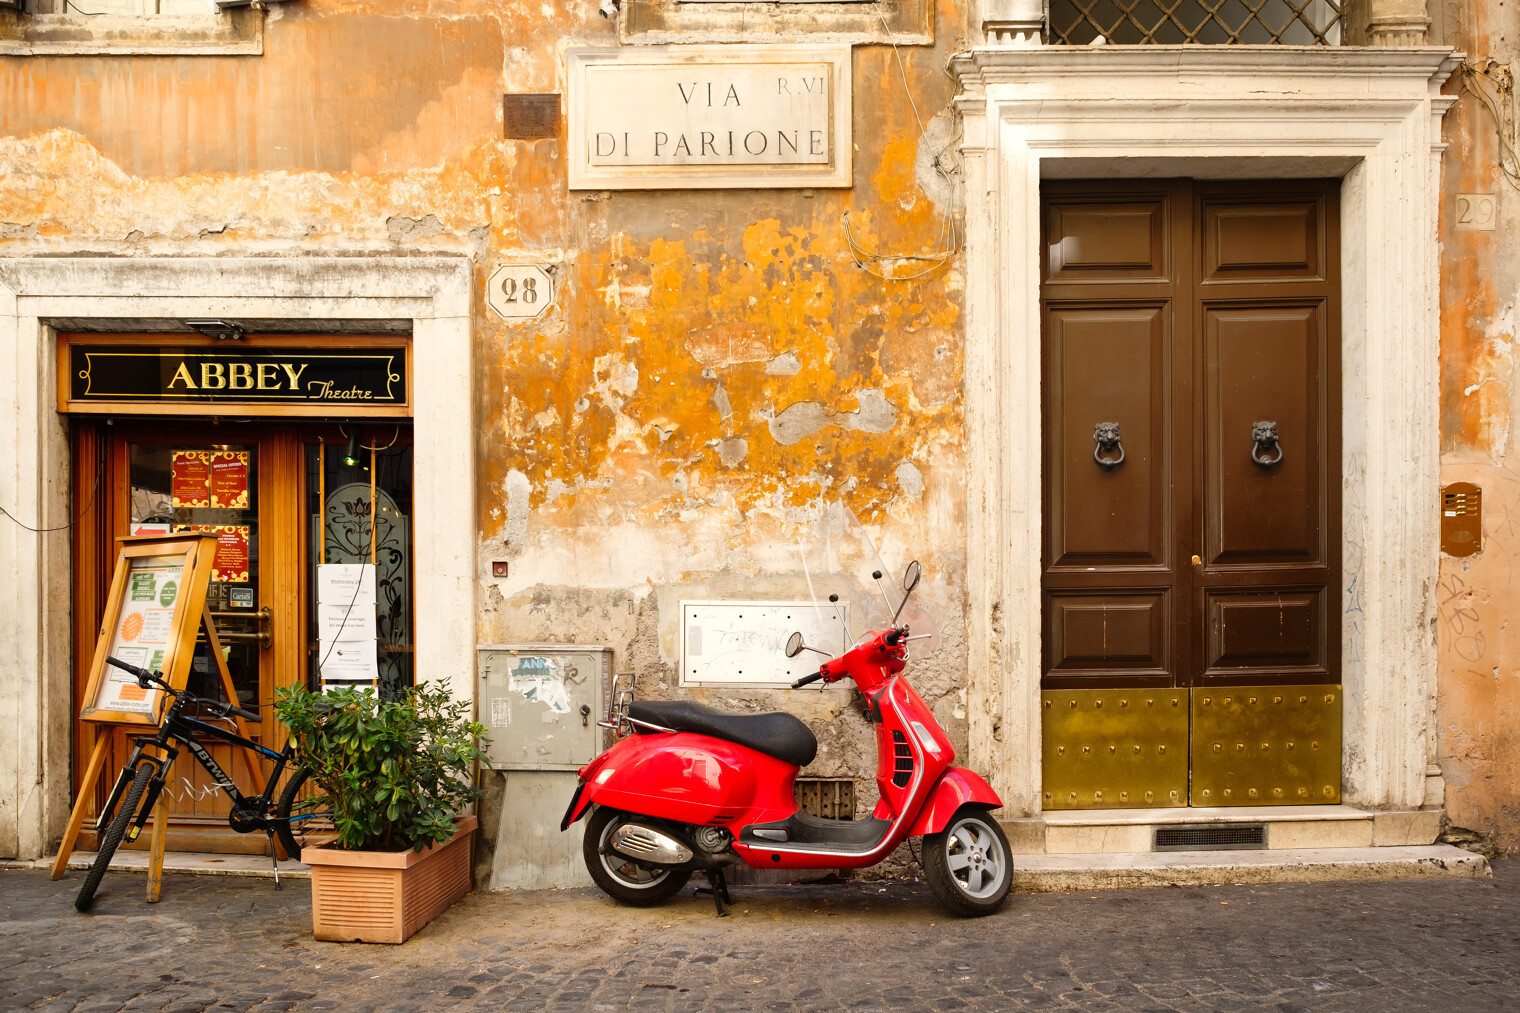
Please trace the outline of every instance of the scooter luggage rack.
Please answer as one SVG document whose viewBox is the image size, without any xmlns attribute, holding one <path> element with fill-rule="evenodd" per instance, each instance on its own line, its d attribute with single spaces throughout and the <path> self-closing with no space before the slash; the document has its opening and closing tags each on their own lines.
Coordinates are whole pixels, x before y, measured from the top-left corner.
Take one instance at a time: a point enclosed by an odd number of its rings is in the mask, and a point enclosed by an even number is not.
<svg viewBox="0 0 1520 1013">
<path fill-rule="evenodd" d="M 633 700 L 636 680 L 636 672 L 620 672 L 613 675 L 607 720 L 597 721 L 598 727 L 611 728 L 619 739 L 632 733 L 636 726 L 655 731 L 674 733 L 674 729 L 630 717 L 628 713 L 629 706 Z"/>
</svg>

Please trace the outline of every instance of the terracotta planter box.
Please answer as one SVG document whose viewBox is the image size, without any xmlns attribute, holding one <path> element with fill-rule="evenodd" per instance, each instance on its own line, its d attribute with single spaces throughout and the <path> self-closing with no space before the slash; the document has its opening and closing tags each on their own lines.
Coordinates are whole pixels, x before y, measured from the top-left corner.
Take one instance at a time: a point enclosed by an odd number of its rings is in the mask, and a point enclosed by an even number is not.
<svg viewBox="0 0 1520 1013">
<path fill-rule="evenodd" d="M 324 845 L 302 849 L 301 861 L 311 867 L 313 932 L 317 940 L 352 942 L 401 943 L 470 892 L 471 842 L 478 820 L 472 815 L 458 818 L 458 832 L 448 841 L 419 852 L 343 851 Z"/>
</svg>

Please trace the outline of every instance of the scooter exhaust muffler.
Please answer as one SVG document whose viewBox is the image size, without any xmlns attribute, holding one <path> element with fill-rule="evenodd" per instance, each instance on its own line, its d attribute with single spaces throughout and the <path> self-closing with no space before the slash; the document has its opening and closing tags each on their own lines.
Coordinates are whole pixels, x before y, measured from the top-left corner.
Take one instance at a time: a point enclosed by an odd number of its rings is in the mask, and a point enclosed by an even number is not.
<svg viewBox="0 0 1520 1013">
<path fill-rule="evenodd" d="M 681 865 L 691 861 L 694 853 L 677 839 L 661 831 L 636 823 L 625 823 L 615 829 L 608 840 L 608 847 L 629 858 L 661 865 Z"/>
</svg>

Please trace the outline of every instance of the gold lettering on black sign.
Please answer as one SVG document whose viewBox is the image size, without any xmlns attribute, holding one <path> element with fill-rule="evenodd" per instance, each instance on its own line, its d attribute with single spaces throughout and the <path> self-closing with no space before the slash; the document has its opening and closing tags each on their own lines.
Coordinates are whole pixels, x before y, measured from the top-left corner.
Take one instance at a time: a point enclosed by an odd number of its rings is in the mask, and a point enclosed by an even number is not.
<svg viewBox="0 0 1520 1013">
<path fill-rule="evenodd" d="M 357 349 L 293 349 L 247 350 L 235 354 L 199 349 L 92 347 L 70 346 L 70 401 L 79 402 L 280 403 L 342 401 L 352 405 L 406 405 L 407 348 Z"/>
</svg>

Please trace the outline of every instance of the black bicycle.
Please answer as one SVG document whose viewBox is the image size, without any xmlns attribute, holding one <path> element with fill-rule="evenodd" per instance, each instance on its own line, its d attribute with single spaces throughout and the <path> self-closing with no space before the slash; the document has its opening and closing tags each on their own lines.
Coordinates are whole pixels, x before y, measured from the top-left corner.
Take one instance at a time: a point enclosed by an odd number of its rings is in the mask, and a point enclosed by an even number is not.
<svg viewBox="0 0 1520 1013">
<path fill-rule="evenodd" d="M 227 821 L 236 833 L 263 831 L 270 835 L 273 860 L 273 840 L 277 838 L 288 856 L 299 859 L 302 847 L 313 838 L 332 834 L 331 809 L 319 798 L 302 798 L 309 772 L 304 766 L 292 765 L 293 749 L 289 743 L 278 753 L 226 729 L 183 713 L 188 704 L 201 705 L 213 720 L 225 720 L 230 714 L 257 721 L 260 717 L 227 701 L 210 700 L 172 689 L 157 673 L 108 657 L 105 662 L 136 677 L 139 687 L 157 685 L 174 698 L 156 735 L 134 737 L 135 748 L 120 773 L 95 824 L 100 837 L 98 851 L 74 904 L 81 913 L 88 910 L 112 857 L 123 840 L 135 841 L 151 816 L 181 745 L 189 750 L 210 775 L 216 788 L 226 792 L 233 804 Z M 258 756 L 275 762 L 261 795 L 245 797 L 196 737 L 207 736 L 253 751 Z"/>
</svg>

